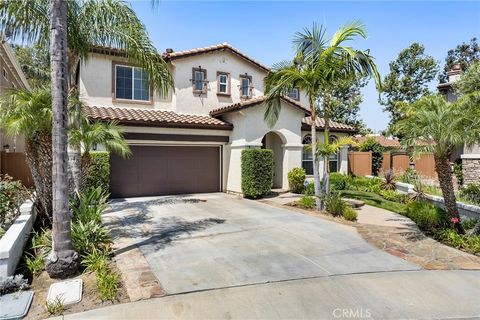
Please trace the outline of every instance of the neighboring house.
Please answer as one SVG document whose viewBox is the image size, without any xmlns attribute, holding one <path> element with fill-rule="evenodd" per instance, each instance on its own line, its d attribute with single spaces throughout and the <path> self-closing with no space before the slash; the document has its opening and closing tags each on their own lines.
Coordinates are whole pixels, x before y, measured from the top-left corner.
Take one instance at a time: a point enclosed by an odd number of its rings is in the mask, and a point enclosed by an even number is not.
<svg viewBox="0 0 480 320">
<path fill-rule="evenodd" d="M 462 163 L 462 169 L 464 184 L 475 183 L 480 183 L 480 143 L 468 148 L 467 146 L 463 146 L 458 149 L 455 157 L 456 159 L 460 158 Z M 456 64 L 447 74 L 448 76 L 448 82 L 439 84 L 437 87 L 440 93 L 444 95 L 448 101 L 453 102 L 458 98 L 453 87 L 453 84 L 460 79 L 461 73 L 460 65 Z"/>
<path fill-rule="evenodd" d="M 303 149 L 310 141 L 310 123 L 307 97 L 297 89 L 282 100 L 282 107 L 277 124 L 270 129 L 264 121 L 265 102 L 263 81 L 270 69 L 225 43 L 213 46 L 178 52 L 168 48 L 164 54 L 174 79 L 174 90 L 170 90 L 167 97 L 160 97 L 149 89 L 146 74 L 139 68 L 125 62 L 121 51 L 109 48 L 96 48 L 80 66 L 78 73 L 80 96 L 87 106 L 85 110 L 91 119 L 103 121 L 113 120 L 122 125 L 134 155 L 126 160 L 112 154 L 111 161 L 111 192 L 113 197 L 141 196 L 220 191 L 241 193 L 241 151 L 250 148 L 268 148 L 274 151 L 274 188 L 288 189 L 287 173 L 294 167 L 304 167 L 309 175 L 313 173 L 311 155 Z M 330 160 L 331 171 L 347 172 L 347 147 Z M 332 139 L 353 133 L 356 129 L 343 124 L 331 122 Z M 323 120 L 317 119 L 317 129 L 323 130 Z M 321 131 L 316 138 L 324 140 Z"/>
<path fill-rule="evenodd" d="M 384 148 L 387 150 L 395 150 L 400 149 L 402 148 L 398 139 L 393 137 L 387 137 L 383 135 L 379 134 L 369 134 L 365 136 L 356 136 L 354 137 L 354 141 L 359 145 L 360 145 L 368 139 L 373 139 L 378 143 Z"/>
<path fill-rule="evenodd" d="M 29 87 L 28 83 L 24 75 L 12 49 L 8 43 L 0 38 L 1 42 L 0 47 L 0 95 L 2 95 L 9 90 L 14 89 L 28 89 Z M 22 136 L 12 137 L 6 135 L 0 131 L 0 143 L 1 151 L 16 152 L 24 152 L 24 140 Z"/>
</svg>

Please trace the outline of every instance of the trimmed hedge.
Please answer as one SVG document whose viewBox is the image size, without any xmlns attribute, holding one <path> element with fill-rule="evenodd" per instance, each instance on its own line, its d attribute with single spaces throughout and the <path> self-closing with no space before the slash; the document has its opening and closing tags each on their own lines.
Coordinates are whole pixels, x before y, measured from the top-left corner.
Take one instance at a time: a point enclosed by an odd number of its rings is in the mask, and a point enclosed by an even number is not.
<svg viewBox="0 0 480 320">
<path fill-rule="evenodd" d="M 248 198 L 258 198 L 270 192 L 273 184 L 273 151 L 268 149 L 247 149 L 242 151 L 241 158 L 241 170 L 242 178 L 241 185 L 244 196 Z"/>
<path fill-rule="evenodd" d="M 108 152 L 104 151 L 95 151 L 90 153 L 91 158 L 89 166 L 84 173 L 85 185 L 85 189 L 101 187 L 105 192 L 109 192 L 110 174 L 110 167 L 109 160 L 110 156 Z"/>
</svg>

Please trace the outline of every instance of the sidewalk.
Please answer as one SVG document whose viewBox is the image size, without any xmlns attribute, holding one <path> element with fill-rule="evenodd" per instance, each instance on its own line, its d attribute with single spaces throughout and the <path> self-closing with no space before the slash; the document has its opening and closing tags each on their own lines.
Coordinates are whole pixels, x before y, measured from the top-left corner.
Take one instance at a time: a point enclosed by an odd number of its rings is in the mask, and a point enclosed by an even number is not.
<svg viewBox="0 0 480 320">
<path fill-rule="evenodd" d="M 107 307 L 76 314 L 66 315 L 63 319 L 116 319 L 243 319 L 324 319 L 347 318 L 380 319 L 445 319 L 449 318 L 476 319 L 480 316 L 480 271 L 418 271 L 374 273 L 315 278 L 222 289 L 176 295 Z"/>
</svg>

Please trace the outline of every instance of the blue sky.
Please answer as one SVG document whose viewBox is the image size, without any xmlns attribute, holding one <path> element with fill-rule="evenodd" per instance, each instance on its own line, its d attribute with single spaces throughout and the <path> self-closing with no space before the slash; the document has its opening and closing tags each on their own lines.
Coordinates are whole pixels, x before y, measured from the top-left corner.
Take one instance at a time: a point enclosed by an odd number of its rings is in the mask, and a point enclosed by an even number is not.
<svg viewBox="0 0 480 320">
<path fill-rule="evenodd" d="M 334 2 L 312 1 L 305 2 L 269 1 L 213 1 L 209 2 L 161 1 L 156 9 L 152 9 L 151 1 L 132 1 L 132 6 L 146 26 L 158 50 L 162 51 L 166 48 L 172 48 L 176 51 L 220 43 L 228 42 L 253 58 L 267 65 L 292 57 L 293 53 L 291 42 L 294 34 L 315 22 L 326 25 L 329 36 L 346 22 L 359 19 L 366 25 L 369 37 L 365 40 L 358 39 L 353 45 L 362 49 L 369 49 L 375 58 L 382 76 L 388 73 L 388 63 L 396 57 L 400 51 L 414 42 L 419 42 L 425 45 L 427 53 L 435 57 L 443 65 L 448 50 L 463 42 L 467 42 L 473 37 L 480 37 L 480 1 L 464 2 L 428 1 L 424 2 L 410 1 L 398 2 L 358 1 L 352 2 L 340 1 Z M 388 122 L 388 114 L 384 113 L 377 101 L 378 96 L 372 80 L 363 91 L 364 97 L 360 115 L 371 129 L 378 130 L 385 129 Z M 433 89 L 436 83 L 431 83 Z"/>
</svg>

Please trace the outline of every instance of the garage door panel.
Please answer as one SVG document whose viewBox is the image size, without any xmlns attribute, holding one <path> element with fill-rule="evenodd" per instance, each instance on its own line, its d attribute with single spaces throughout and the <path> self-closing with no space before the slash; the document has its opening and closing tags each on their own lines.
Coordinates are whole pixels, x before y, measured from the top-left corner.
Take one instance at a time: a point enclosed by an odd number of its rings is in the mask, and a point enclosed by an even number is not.
<svg viewBox="0 0 480 320">
<path fill-rule="evenodd" d="M 132 156 L 126 160 L 112 154 L 111 161 L 111 191 L 112 197 L 128 197 L 207 192 L 215 192 L 220 191 L 220 147 L 177 146 L 131 146 Z"/>
</svg>

